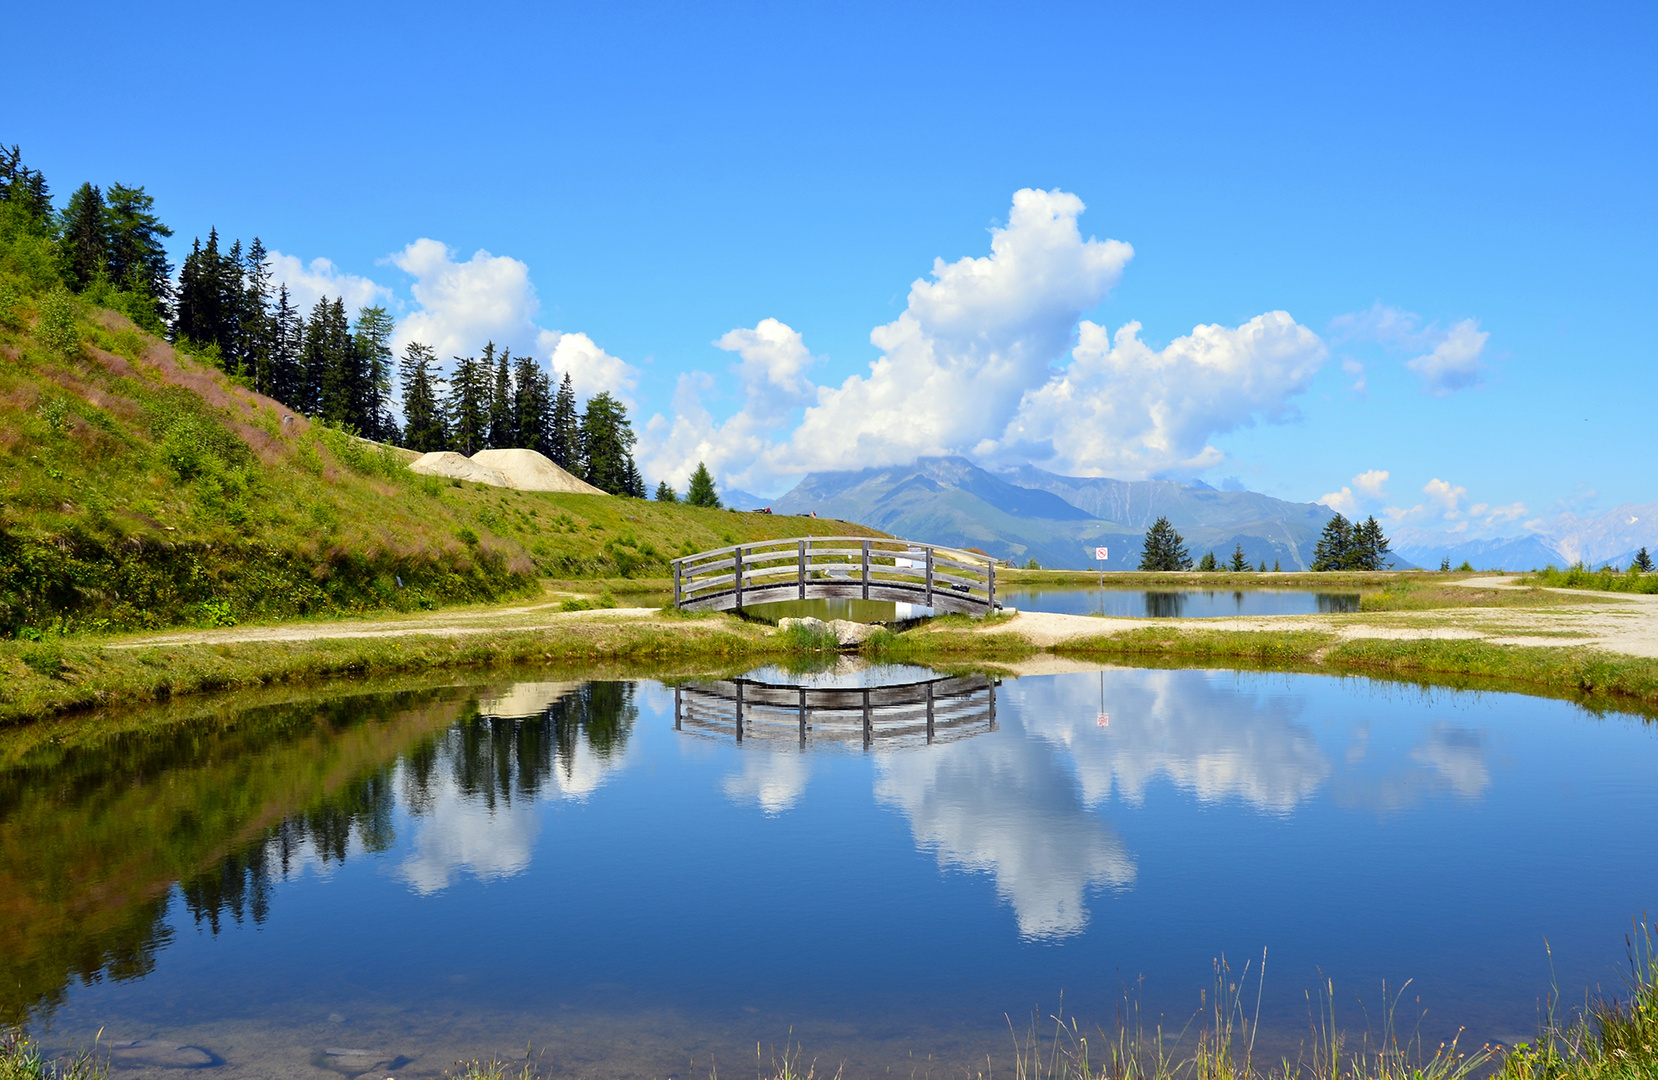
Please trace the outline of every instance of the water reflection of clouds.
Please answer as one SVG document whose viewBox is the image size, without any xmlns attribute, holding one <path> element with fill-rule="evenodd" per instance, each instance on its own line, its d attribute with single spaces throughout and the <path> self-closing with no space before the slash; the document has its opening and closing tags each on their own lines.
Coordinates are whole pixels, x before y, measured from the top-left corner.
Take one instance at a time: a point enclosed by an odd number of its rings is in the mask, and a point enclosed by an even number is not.
<svg viewBox="0 0 1658 1080">
<path fill-rule="evenodd" d="M 429 785 L 427 811 L 419 817 L 411 853 L 399 866 L 396 874 L 416 892 L 426 896 L 447 888 L 455 874 L 464 872 L 486 881 L 517 875 L 529 867 L 541 820 L 531 801 L 498 802 L 492 808 L 479 798 L 466 796 L 450 775 L 440 775 Z"/>
<path fill-rule="evenodd" d="M 811 760 L 805 755 L 793 752 L 752 750 L 739 755 L 743 767 L 740 773 L 724 777 L 721 782 L 722 789 L 728 798 L 740 805 L 756 805 L 769 816 L 775 816 L 793 808 L 803 795 L 812 772 Z"/>
<path fill-rule="evenodd" d="M 1013 907 L 1022 937 L 1055 938 L 1081 932 L 1089 919 L 1083 896 L 1092 885 L 1131 888 L 1136 878 L 1136 863 L 1118 836 L 1083 807 L 1078 788 L 1055 747 L 1017 732 L 1018 720 L 1011 718 L 1003 737 L 973 739 L 916 752 L 883 756 L 877 763 L 876 796 L 906 814 L 919 847 L 935 852 L 940 866 L 988 872 L 994 876 L 998 895 Z"/>
</svg>

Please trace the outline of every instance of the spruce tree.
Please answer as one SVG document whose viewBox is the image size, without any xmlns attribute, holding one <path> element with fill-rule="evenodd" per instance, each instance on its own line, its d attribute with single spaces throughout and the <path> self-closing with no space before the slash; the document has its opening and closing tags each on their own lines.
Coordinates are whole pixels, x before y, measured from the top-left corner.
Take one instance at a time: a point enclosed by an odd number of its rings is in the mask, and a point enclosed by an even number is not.
<svg viewBox="0 0 1658 1080">
<path fill-rule="evenodd" d="M 63 261 L 63 276 L 74 291 L 82 291 L 100 277 L 108 278 L 108 255 L 106 241 L 105 203 L 100 188 L 88 182 L 83 184 L 73 192 L 62 214 L 60 249 Z"/>
<path fill-rule="evenodd" d="M 270 395 L 274 384 L 271 369 L 271 358 L 275 328 L 270 309 L 270 270 L 268 256 L 259 238 L 255 237 L 247 252 L 243 266 L 240 314 L 238 321 L 240 358 L 255 391 Z"/>
<path fill-rule="evenodd" d="M 0 146 L 0 202 L 9 220 L 7 225 L 19 225 L 25 230 L 37 236 L 49 236 L 52 228 L 53 209 L 48 185 L 41 171 L 30 169 L 23 165 L 19 145 L 13 144 L 8 150 Z"/>
<path fill-rule="evenodd" d="M 1141 560 L 1138 568 L 1143 571 L 1178 571 L 1191 569 L 1192 563 L 1181 536 L 1164 517 L 1160 516 L 1145 535 Z"/>
<path fill-rule="evenodd" d="M 1315 548 L 1315 555 L 1311 568 L 1315 571 L 1334 571 L 1348 568 L 1352 550 L 1352 526 L 1342 514 L 1336 513 L 1327 523 Z"/>
<path fill-rule="evenodd" d="M 479 359 L 455 357 L 456 364 L 444 403 L 444 410 L 449 422 L 451 449 L 469 457 L 486 447 L 489 424 L 489 399 L 494 374 Z"/>
<path fill-rule="evenodd" d="M 1249 570 L 1249 565 L 1245 556 L 1240 542 L 1238 542 L 1232 555 L 1229 564 L 1229 569 L 1234 572 L 1244 572 Z"/>
<path fill-rule="evenodd" d="M 1197 569 L 1202 572 L 1211 572 L 1218 571 L 1221 567 L 1216 558 L 1212 550 L 1204 555 L 1197 565 Z"/>
<path fill-rule="evenodd" d="M 722 505 L 717 493 L 714 480 L 704 462 L 699 461 L 698 466 L 689 479 L 685 500 L 688 505 L 707 508 L 720 509 Z"/>
<path fill-rule="evenodd" d="M 518 358 L 513 371 L 513 387 L 512 423 L 515 445 L 548 455 L 552 405 L 549 381 L 539 364 L 530 355 Z"/>
<path fill-rule="evenodd" d="M 664 480 L 657 485 L 654 497 L 656 501 L 670 503 L 678 503 L 678 497 L 675 489 Z"/>
<path fill-rule="evenodd" d="M 581 475 L 581 465 L 579 458 L 579 423 L 575 395 L 569 373 L 565 372 L 562 377 L 553 403 L 549 425 L 549 445 L 546 452 L 560 466 L 575 475 Z"/>
<path fill-rule="evenodd" d="M 448 435 L 441 405 L 433 386 L 432 368 L 436 365 L 436 356 L 429 347 L 420 343 L 409 343 L 399 363 L 404 421 L 403 432 L 403 446 L 423 453 L 448 449 Z"/>
<path fill-rule="evenodd" d="M 290 408 L 305 411 L 300 401 L 305 383 L 302 356 L 304 337 L 303 317 L 293 305 L 285 282 L 279 288 L 276 305 L 271 317 L 271 335 L 268 358 L 270 388 L 267 393 Z"/>
<path fill-rule="evenodd" d="M 393 356 L 390 341 L 395 328 L 394 320 L 383 306 L 361 307 L 351 335 L 358 354 L 358 369 L 362 381 L 359 408 L 361 415 L 360 428 L 365 437 L 379 441 L 395 441 L 396 425 L 391 410 L 391 381 Z"/>
<path fill-rule="evenodd" d="M 1264 559 L 1259 562 L 1257 569 L 1257 573 L 1265 573 L 1267 569 Z"/>
<path fill-rule="evenodd" d="M 142 187 L 132 188 L 113 183 L 106 194 L 104 215 L 109 275 L 113 284 L 148 302 L 150 318 L 140 320 L 148 329 L 159 332 L 168 318 L 171 289 L 171 267 L 161 240 L 174 234 L 153 212 L 154 200 Z"/>
<path fill-rule="evenodd" d="M 589 399 L 581 420 L 580 433 L 580 457 L 584 466 L 583 479 L 602 490 L 614 494 L 634 494 L 635 469 L 631 453 L 636 438 L 628 421 L 625 407 L 607 391 L 602 391 Z"/>
<path fill-rule="evenodd" d="M 1632 563 L 1632 567 L 1643 573 L 1649 573 L 1653 571 L 1654 563 L 1644 545 L 1637 553 Z"/>
<path fill-rule="evenodd" d="M 1380 526 L 1372 514 L 1363 524 L 1357 523 L 1353 525 L 1351 550 L 1348 569 L 1376 571 L 1386 568 L 1390 551 L 1390 542 L 1384 535 Z"/>
<path fill-rule="evenodd" d="M 246 304 L 244 283 L 245 271 L 242 245 L 239 239 L 234 241 L 219 265 L 219 292 L 218 304 L 222 320 L 215 343 L 219 346 L 222 364 L 226 372 L 248 376 L 248 359 L 243 351 L 244 340 L 243 325 Z"/>
<path fill-rule="evenodd" d="M 504 350 L 498 358 L 494 357 L 494 347 L 492 342 L 485 347 L 483 360 L 492 379 L 489 416 L 489 447 L 497 449 L 516 447 L 514 416 L 514 398 L 510 372 L 510 349 Z"/>
</svg>

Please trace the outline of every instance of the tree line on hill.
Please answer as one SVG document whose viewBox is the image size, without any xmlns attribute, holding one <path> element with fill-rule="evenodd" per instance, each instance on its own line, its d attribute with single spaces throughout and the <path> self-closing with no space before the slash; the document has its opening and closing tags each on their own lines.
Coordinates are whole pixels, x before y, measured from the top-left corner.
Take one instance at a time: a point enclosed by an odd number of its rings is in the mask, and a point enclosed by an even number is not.
<svg viewBox="0 0 1658 1080">
<path fill-rule="evenodd" d="M 1338 512 L 1326 525 L 1316 547 L 1311 569 L 1315 571 L 1369 571 L 1385 569 L 1391 544 L 1373 515 L 1363 523 L 1351 522 Z M 1138 569 L 1144 571 L 1184 571 L 1193 569 L 1194 565 L 1181 534 L 1163 517 L 1159 517 L 1144 537 L 1142 556 Z M 1246 572 L 1252 569 L 1239 542 L 1229 560 L 1221 562 L 1211 550 L 1196 565 L 1197 570 Z M 1265 573 L 1266 565 L 1263 559 L 1255 569 Z M 1273 571 L 1281 569 L 1275 559 Z"/>
<path fill-rule="evenodd" d="M 609 493 L 644 497 L 647 490 L 632 453 L 636 439 L 624 405 L 606 390 L 593 395 L 580 410 L 567 373 L 556 390 L 539 363 L 488 343 L 479 357 L 454 357 L 454 371 L 445 379 L 439 359 L 427 345 L 412 342 L 395 362 L 391 345 L 395 322 L 383 306 L 363 306 L 350 318 L 342 297 L 319 299 L 307 315 L 296 307 L 285 283 L 272 288 L 269 256 L 259 238 L 224 249 L 216 229 L 193 241 L 175 284 L 162 240 L 174 234 L 153 212 L 154 200 L 141 187 L 81 185 L 57 212 L 42 172 L 25 167 L 16 145 L 0 149 L 0 232 L 12 260 L 24 260 L 36 280 L 51 280 L 101 306 L 110 307 L 295 411 L 351 430 L 367 438 L 424 451 L 451 450 L 468 455 L 487 448 L 526 448 L 543 453 L 571 473 Z M 401 397 L 402 424 L 395 415 Z"/>
</svg>

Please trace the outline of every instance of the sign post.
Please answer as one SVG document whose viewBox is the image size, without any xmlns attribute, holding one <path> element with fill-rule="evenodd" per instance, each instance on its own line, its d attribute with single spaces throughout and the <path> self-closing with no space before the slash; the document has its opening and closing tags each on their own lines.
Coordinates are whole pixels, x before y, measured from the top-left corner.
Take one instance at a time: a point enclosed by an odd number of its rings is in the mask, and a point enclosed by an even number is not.
<svg viewBox="0 0 1658 1080">
<path fill-rule="evenodd" d="M 1103 576 L 1105 563 L 1108 558 L 1108 548 L 1104 547 L 1096 547 L 1095 552 L 1095 558 L 1099 562 L 1100 586 L 1103 590 Z"/>
</svg>

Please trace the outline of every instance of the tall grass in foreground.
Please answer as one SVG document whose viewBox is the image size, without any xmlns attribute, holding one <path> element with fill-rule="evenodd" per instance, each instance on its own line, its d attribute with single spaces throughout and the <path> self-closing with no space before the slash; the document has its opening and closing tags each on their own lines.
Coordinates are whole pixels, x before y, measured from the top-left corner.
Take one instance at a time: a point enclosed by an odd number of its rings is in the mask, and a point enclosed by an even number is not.
<svg viewBox="0 0 1658 1080">
<path fill-rule="evenodd" d="M 50 1059 L 43 1054 L 39 1045 L 18 1030 L 0 1030 L 0 1080 L 107 1080 L 111 1071 L 107 1058 L 101 1061 L 93 1051 L 82 1052 L 66 1059 Z"/>
<path fill-rule="evenodd" d="M 1486 1046 L 1465 1054 L 1454 1040 L 1429 1049 L 1418 1032 L 1401 1028 L 1397 1014 L 1409 982 L 1390 992 L 1384 985 L 1380 1032 L 1366 1031 L 1355 1041 L 1339 1024 L 1331 982 L 1309 997 L 1309 1037 L 1297 1059 L 1257 1057 L 1258 1022 L 1265 960 L 1251 980 L 1249 965 L 1235 981 L 1224 962 L 1217 963 L 1215 986 L 1185 1029 L 1171 1031 L 1158 1024 L 1147 1030 L 1136 1011 L 1120 1020 L 1115 1031 L 1086 1032 L 1076 1021 L 1057 1016 L 1014 1037 L 1011 1067 L 987 1060 L 978 1080 L 991 1080 L 998 1075 L 1024 1080 L 1445 1080 L 1492 1076 L 1504 1080 L 1650 1080 L 1658 1075 L 1658 925 L 1638 922 L 1628 938 L 1627 999 L 1594 999 L 1570 1017 L 1560 1017 L 1558 997 L 1552 997 L 1536 1041 L 1507 1048 Z M 817 1061 L 806 1059 L 791 1034 L 782 1054 L 767 1061 L 757 1046 L 756 1067 L 758 1080 L 816 1080 Z M 532 1064 L 458 1062 L 448 1080 L 540 1080 Z"/>
</svg>

